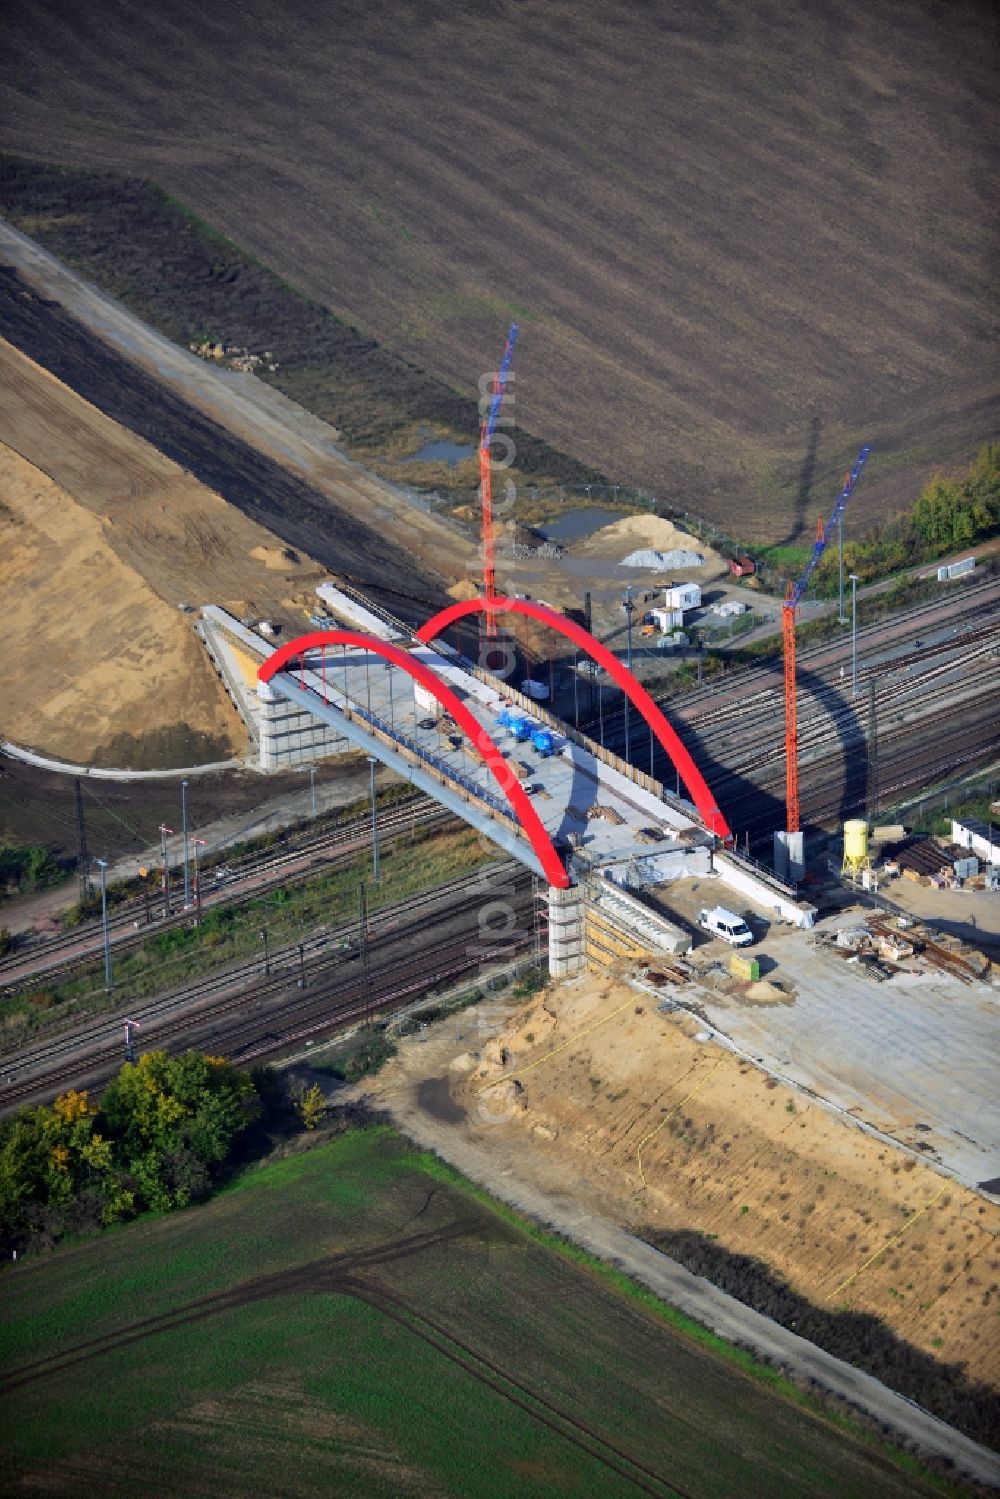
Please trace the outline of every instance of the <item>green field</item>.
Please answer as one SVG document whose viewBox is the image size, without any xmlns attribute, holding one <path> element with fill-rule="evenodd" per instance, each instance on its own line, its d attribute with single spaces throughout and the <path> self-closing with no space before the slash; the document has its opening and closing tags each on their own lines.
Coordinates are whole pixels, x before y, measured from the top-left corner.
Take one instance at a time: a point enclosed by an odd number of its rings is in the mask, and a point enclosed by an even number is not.
<svg viewBox="0 0 1000 1499">
<path fill-rule="evenodd" d="M 7 1403 L 5 1493 L 223 1495 L 239 1493 L 500 1496 L 508 1495 L 759 1494 L 901 1495 L 935 1491 L 912 1467 L 810 1410 L 773 1376 L 754 1375 L 739 1356 L 721 1357 L 670 1323 L 653 1300 L 528 1228 L 386 1128 L 343 1134 L 311 1150 L 250 1171 L 205 1207 L 140 1222 L 7 1271 L 0 1374 Z"/>
</svg>

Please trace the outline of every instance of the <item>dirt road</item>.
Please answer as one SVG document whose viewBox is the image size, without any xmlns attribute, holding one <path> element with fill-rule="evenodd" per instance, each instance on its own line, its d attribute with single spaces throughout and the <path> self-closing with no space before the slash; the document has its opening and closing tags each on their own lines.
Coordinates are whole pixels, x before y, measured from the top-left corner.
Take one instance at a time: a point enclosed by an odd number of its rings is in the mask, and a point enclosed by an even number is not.
<svg viewBox="0 0 1000 1499">
<path fill-rule="evenodd" d="M 745 1346 L 785 1368 L 797 1379 L 814 1382 L 929 1454 L 947 1459 L 985 1485 L 1000 1487 L 1000 1458 L 872 1378 L 748 1307 L 639 1240 L 575 1195 L 576 1184 L 546 1145 L 535 1142 L 525 1130 L 513 1136 L 490 1120 L 488 1112 L 472 1120 L 454 1096 L 448 1068 L 463 1049 L 480 1048 L 501 1031 L 513 1011 L 503 1005 L 483 1004 L 404 1042 L 399 1056 L 366 1090 L 376 1106 L 387 1110 L 399 1128 L 426 1149 L 433 1150 L 496 1197 L 555 1230 L 621 1270 L 732 1343 Z"/>
<path fill-rule="evenodd" d="M 466 572 L 470 542 L 461 527 L 432 516 L 343 456 L 334 445 L 332 429 L 247 373 L 216 368 L 170 342 L 61 265 L 28 238 L 0 220 L 0 291 L 7 339 L 106 414 L 148 441 L 249 517 L 326 567 L 384 594 L 397 610 L 402 602 L 441 603 L 443 586 Z M 39 295 L 25 297 L 26 286 Z"/>
</svg>

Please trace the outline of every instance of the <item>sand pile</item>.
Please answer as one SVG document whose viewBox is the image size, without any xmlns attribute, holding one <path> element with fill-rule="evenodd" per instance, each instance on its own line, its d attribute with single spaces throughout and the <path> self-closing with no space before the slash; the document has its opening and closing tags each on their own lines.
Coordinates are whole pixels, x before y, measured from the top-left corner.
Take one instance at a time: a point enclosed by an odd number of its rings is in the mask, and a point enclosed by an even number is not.
<svg viewBox="0 0 1000 1499">
<path fill-rule="evenodd" d="M 791 1003 L 791 996 L 780 986 L 765 979 L 751 983 L 747 992 L 747 997 L 758 1003 Z"/>
<path fill-rule="evenodd" d="M 296 566 L 299 560 L 298 556 L 291 549 L 282 547 L 267 547 L 259 544 L 251 549 L 249 555 L 262 563 L 270 570 L 285 571 Z"/>
<path fill-rule="evenodd" d="M 601 528 L 573 549 L 574 555 L 614 558 L 617 563 L 623 557 L 627 560 L 621 565 L 637 565 L 659 570 L 655 562 L 632 563 L 628 557 L 639 553 L 662 554 L 668 558 L 675 553 L 699 560 L 683 562 L 667 561 L 664 565 L 668 569 L 705 568 L 717 571 L 725 569 L 725 562 L 717 552 L 705 547 L 693 536 L 665 518 L 640 512 L 622 518 Z"/>
</svg>

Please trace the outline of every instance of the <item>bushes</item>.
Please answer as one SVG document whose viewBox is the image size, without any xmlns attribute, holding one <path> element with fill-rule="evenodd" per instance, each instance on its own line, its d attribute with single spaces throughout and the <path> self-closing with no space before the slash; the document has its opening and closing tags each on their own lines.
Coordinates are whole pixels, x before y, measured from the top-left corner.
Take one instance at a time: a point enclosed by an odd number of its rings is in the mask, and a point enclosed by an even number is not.
<svg viewBox="0 0 1000 1499">
<path fill-rule="evenodd" d="M 362 1077 L 375 1073 L 396 1054 L 396 1046 L 383 1029 L 368 1026 L 361 1030 L 331 1059 L 314 1065 L 315 1070 L 328 1074 L 348 1083 L 358 1082 Z"/>
<path fill-rule="evenodd" d="M 29 893 L 61 882 L 65 875 L 48 848 L 43 845 L 34 844 L 25 846 L 0 845 L 0 894 L 5 886 L 15 885 L 20 893 Z"/>
<path fill-rule="evenodd" d="M 262 1100 L 253 1078 L 222 1060 L 191 1051 L 174 1059 L 159 1051 L 146 1054 L 136 1063 L 126 1063 L 106 1091 L 99 1107 L 91 1102 L 88 1093 L 73 1090 L 58 1097 L 52 1107 L 26 1108 L 0 1124 L 0 1237 L 7 1251 L 35 1242 L 51 1244 L 64 1234 L 108 1225 L 144 1209 L 167 1211 L 205 1198 L 239 1138 L 263 1115 Z"/>
</svg>

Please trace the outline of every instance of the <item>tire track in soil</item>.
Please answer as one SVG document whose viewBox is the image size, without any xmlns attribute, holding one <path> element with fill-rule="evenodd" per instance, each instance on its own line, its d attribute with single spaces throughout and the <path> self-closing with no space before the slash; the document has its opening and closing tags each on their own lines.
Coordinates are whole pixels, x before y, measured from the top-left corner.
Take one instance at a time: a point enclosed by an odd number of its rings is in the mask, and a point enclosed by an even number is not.
<svg viewBox="0 0 1000 1499">
<path fill-rule="evenodd" d="M 337 1293 L 351 1273 L 370 1266 L 385 1264 L 468 1235 L 482 1223 L 479 1219 L 463 1219 L 445 1227 L 394 1240 L 363 1250 L 331 1255 L 291 1269 L 260 1276 L 157 1315 L 135 1322 L 124 1328 L 92 1338 L 56 1354 L 46 1356 L 0 1375 L 0 1393 L 6 1393 L 161 1333 L 199 1321 L 216 1314 L 282 1294 L 317 1292 Z"/>
<path fill-rule="evenodd" d="M 362 1250 L 334 1254 L 298 1267 L 262 1276 L 84 1342 L 56 1354 L 45 1356 L 0 1376 L 0 1395 L 9 1393 L 149 1339 L 224 1313 L 278 1296 L 305 1293 L 352 1296 L 392 1320 L 482 1384 L 640 1490 L 659 1499 L 664 1492 L 685 1499 L 692 1497 L 643 1461 L 520 1380 L 384 1286 L 366 1281 L 359 1274 L 484 1231 L 482 1218 L 459 1219 L 441 1228 L 399 1238 Z M 673 1420 L 689 1426 L 683 1417 L 670 1413 Z"/>
<path fill-rule="evenodd" d="M 646 1493 L 658 1499 L 663 1491 L 687 1499 L 693 1498 L 642 1461 L 613 1443 L 586 1423 L 580 1421 L 543 1396 L 537 1393 L 444 1328 L 383 1288 L 374 1289 L 356 1281 L 354 1294 L 417 1336 L 473 1377 L 533 1417 L 555 1434 L 571 1442 L 596 1460 Z M 655 1487 L 607 1456 L 602 1447 L 653 1481 Z M 514 1394 L 503 1387 L 505 1382 L 520 1393 Z M 547 1415 L 539 1411 L 529 1402 L 536 1402 Z M 557 1423 L 564 1422 L 569 1429 L 565 1429 Z"/>
</svg>

